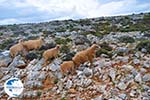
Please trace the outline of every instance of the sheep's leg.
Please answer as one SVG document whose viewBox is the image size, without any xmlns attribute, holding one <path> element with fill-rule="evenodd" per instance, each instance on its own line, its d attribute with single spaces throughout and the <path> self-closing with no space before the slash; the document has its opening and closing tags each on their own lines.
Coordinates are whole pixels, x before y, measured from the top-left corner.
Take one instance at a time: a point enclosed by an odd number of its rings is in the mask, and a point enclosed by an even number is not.
<svg viewBox="0 0 150 100">
<path fill-rule="evenodd" d="M 47 58 L 43 59 L 45 60 L 43 66 L 47 66 L 49 61 L 48 62 Z"/>
<path fill-rule="evenodd" d="M 76 74 L 75 68 L 73 66 L 71 69 L 71 73 L 72 75 Z"/>
<path fill-rule="evenodd" d="M 10 52 L 11 59 L 12 58 L 16 57 L 14 56 L 16 55 L 12 52 Z"/>
<path fill-rule="evenodd" d="M 80 63 L 77 63 L 75 68 L 78 68 L 80 65 Z"/>
<path fill-rule="evenodd" d="M 58 55 L 57 55 L 53 58 L 57 59 L 58 57 Z"/>
<path fill-rule="evenodd" d="M 24 49 L 22 50 L 23 56 L 26 56 L 28 52 L 26 49 Z"/>
<path fill-rule="evenodd" d="M 91 58 L 89 59 L 90 65 L 91 68 L 93 65 L 93 58 Z"/>
</svg>

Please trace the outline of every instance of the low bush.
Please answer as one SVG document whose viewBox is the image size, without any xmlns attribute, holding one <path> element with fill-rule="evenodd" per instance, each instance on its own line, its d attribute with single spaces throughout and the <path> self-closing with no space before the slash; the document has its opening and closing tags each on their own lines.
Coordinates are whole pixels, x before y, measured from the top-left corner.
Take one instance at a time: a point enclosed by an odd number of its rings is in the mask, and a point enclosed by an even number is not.
<svg viewBox="0 0 150 100">
<path fill-rule="evenodd" d="M 70 52 L 68 53 L 62 57 L 63 62 L 64 61 L 68 61 L 72 60 L 72 56 L 73 58 L 76 53 L 77 52 L 75 52 Z"/>
<path fill-rule="evenodd" d="M 100 47 L 103 49 L 108 50 L 106 51 L 111 51 L 112 50 L 112 46 L 111 48 L 108 43 L 104 42 L 101 44 L 100 43 Z"/>
<path fill-rule="evenodd" d="M 119 41 L 123 43 L 131 43 L 135 42 L 135 39 L 129 36 L 122 36 L 118 38 Z"/>
<path fill-rule="evenodd" d="M 61 54 L 62 53 L 66 53 L 70 52 L 70 50 L 69 46 L 65 45 L 62 45 L 60 49 Z"/>
<path fill-rule="evenodd" d="M 143 48 L 147 50 L 148 53 L 150 53 L 150 40 L 143 40 L 145 41 L 141 41 L 136 47 L 136 49 L 141 51 Z"/>
<path fill-rule="evenodd" d="M 6 39 L 8 40 L 4 40 L 2 44 L 0 44 L 0 49 L 2 49 L 2 50 L 6 48 L 11 44 L 15 42 L 11 39 Z"/>
<path fill-rule="evenodd" d="M 42 93 L 43 92 L 38 91 L 37 94 L 38 97 L 40 97 Z"/>
<path fill-rule="evenodd" d="M 105 54 L 109 56 L 110 57 L 112 57 L 112 52 L 102 48 L 100 49 L 96 52 L 96 57 L 100 57 L 102 55 L 100 54 Z"/>
<path fill-rule="evenodd" d="M 31 61 L 34 59 L 37 59 L 38 57 L 38 55 L 36 53 L 32 52 L 30 53 L 29 53 L 25 56 L 26 60 Z"/>
<path fill-rule="evenodd" d="M 0 33 L 0 36 L 4 35 L 2 34 L 4 33 Z"/>
<path fill-rule="evenodd" d="M 73 41 L 69 38 L 65 38 L 65 39 L 60 38 L 56 38 L 55 40 L 56 44 L 68 44 L 66 43 Z"/>
</svg>

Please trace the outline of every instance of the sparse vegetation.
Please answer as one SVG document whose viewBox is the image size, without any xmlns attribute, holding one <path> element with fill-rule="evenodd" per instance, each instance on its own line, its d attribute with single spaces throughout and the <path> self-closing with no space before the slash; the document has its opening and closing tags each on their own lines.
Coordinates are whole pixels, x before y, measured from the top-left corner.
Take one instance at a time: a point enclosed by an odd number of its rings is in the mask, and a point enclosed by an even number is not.
<svg viewBox="0 0 150 100">
<path fill-rule="evenodd" d="M 118 57 L 119 56 L 123 56 L 124 54 L 124 52 L 117 52 Z"/>
<path fill-rule="evenodd" d="M 100 54 L 105 54 L 109 56 L 110 57 L 112 57 L 112 52 L 102 48 L 100 49 L 96 52 L 96 56 L 99 57 L 102 55 Z"/>
<path fill-rule="evenodd" d="M 146 20 L 150 20 L 150 14 L 146 15 L 145 14 L 143 19 Z"/>
<path fill-rule="evenodd" d="M 141 51 L 143 48 L 147 50 L 148 53 L 150 53 L 150 40 L 143 40 L 145 41 L 141 41 L 136 47 L 138 51 L 139 49 Z"/>
<path fill-rule="evenodd" d="M 64 39 L 60 38 L 56 38 L 55 41 L 57 44 L 68 44 L 66 43 L 73 41 L 69 38 Z"/>
<path fill-rule="evenodd" d="M 29 36 L 28 39 L 25 40 L 31 40 L 38 39 L 40 37 L 36 36 Z"/>
<path fill-rule="evenodd" d="M 103 34 L 99 32 L 89 31 L 85 32 L 82 32 L 81 34 L 86 36 L 86 35 L 90 34 L 100 37 L 104 36 L 103 35 Z"/>
<path fill-rule="evenodd" d="M 108 43 L 104 42 L 101 44 L 100 43 L 100 47 L 108 51 L 111 51 L 112 50 L 112 46 L 111 48 Z"/>
<path fill-rule="evenodd" d="M 68 100 L 66 98 L 62 98 L 59 100 Z"/>
<path fill-rule="evenodd" d="M 40 30 L 44 33 L 42 34 L 49 35 L 47 34 L 52 34 L 52 32 L 50 31 L 43 30 L 45 31 Z"/>
<path fill-rule="evenodd" d="M 38 91 L 37 94 L 38 97 L 40 97 L 42 93 L 41 91 Z"/>
<path fill-rule="evenodd" d="M 112 49 L 109 45 L 108 43 L 104 42 L 101 44 L 100 45 L 101 49 L 98 50 L 96 54 L 96 56 L 100 56 L 101 54 L 105 54 L 109 56 L 110 58 L 112 55 Z"/>
<path fill-rule="evenodd" d="M 4 34 L 0 32 L 0 36 L 2 36 Z"/>
<path fill-rule="evenodd" d="M 72 57 L 77 53 L 75 52 L 70 52 L 68 53 L 64 56 L 62 58 L 63 61 L 68 61 L 72 60 Z"/>
<path fill-rule="evenodd" d="M 135 42 L 135 39 L 129 36 L 123 36 L 118 38 L 120 42 L 125 43 L 131 43 Z"/>
<path fill-rule="evenodd" d="M 54 84 L 57 84 L 59 80 L 57 79 L 55 79 L 54 82 Z"/>
<path fill-rule="evenodd" d="M 82 25 L 80 26 L 86 25 L 90 25 L 91 21 L 90 23 L 90 20 L 86 19 L 82 19 L 77 22 L 80 24 Z"/>
<path fill-rule="evenodd" d="M 59 32 L 63 32 L 67 31 L 67 28 L 63 27 L 59 27 L 59 29 L 58 27 L 56 31 Z"/>
<path fill-rule="evenodd" d="M 0 49 L 4 50 L 2 49 L 4 49 L 12 43 L 13 43 L 13 40 L 11 39 L 6 39 L 8 40 L 4 40 L 2 44 L 0 45 Z"/>
<path fill-rule="evenodd" d="M 61 46 L 60 51 L 60 52 L 65 53 L 66 53 L 70 52 L 70 50 L 69 46 L 68 46 L 64 44 L 64 45 Z"/>
<path fill-rule="evenodd" d="M 38 57 L 37 53 L 32 52 L 30 53 L 29 53 L 25 56 L 26 60 L 32 61 L 33 59 L 37 59 Z"/>
</svg>

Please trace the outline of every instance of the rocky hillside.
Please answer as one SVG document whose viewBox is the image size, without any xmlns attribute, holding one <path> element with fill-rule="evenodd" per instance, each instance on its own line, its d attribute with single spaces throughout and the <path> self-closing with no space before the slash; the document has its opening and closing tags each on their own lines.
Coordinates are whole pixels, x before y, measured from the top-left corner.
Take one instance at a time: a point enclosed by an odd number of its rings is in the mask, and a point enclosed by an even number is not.
<svg viewBox="0 0 150 100">
<path fill-rule="evenodd" d="M 6 100 L 9 96 L 5 93 L 3 85 L 6 80 L 12 77 L 16 77 L 20 78 L 24 85 L 24 90 L 22 94 L 17 98 L 12 98 L 12 100 L 150 100 L 150 23 L 150 13 L 143 13 L 134 15 L 136 14 L 126 16 L 104 17 L 88 19 L 74 20 L 55 21 L 35 24 L 30 24 L 10 25 L 0 26 L 0 100 Z M 74 55 L 78 52 L 87 48 L 93 44 L 93 43 L 97 43 L 101 48 L 96 52 L 96 58 L 94 59 L 93 66 L 89 68 L 89 62 L 84 63 L 76 70 L 76 74 L 72 75 L 70 74 L 64 77 L 62 75 L 60 71 L 60 65 L 63 61 L 67 61 L 71 60 Z M 30 39 L 34 39 L 39 37 L 44 35 L 44 40 L 46 44 L 39 49 L 28 52 L 26 56 L 19 55 L 12 59 L 9 53 L 9 48 L 13 45 L 17 43 L 19 39 L 29 40 Z M 58 58 L 48 65 L 44 67 L 42 66 L 44 59 L 43 61 L 42 55 L 45 50 L 55 47 L 58 43 L 61 45 L 60 53 Z"/>
</svg>

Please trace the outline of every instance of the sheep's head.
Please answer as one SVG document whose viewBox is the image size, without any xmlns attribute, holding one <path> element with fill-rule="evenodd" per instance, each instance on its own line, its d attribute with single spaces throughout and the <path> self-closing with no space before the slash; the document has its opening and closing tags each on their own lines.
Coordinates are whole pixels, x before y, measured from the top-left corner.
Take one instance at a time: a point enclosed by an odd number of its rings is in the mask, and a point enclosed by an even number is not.
<svg viewBox="0 0 150 100">
<path fill-rule="evenodd" d="M 43 41 L 44 41 L 44 37 L 41 36 L 39 39 Z"/>
<path fill-rule="evenodd" d="M 56 45 L 55 49 L 56 47 L 56 49 L 60 49 L 60 45 Z"/>
<path fill-rule="evenodd" d="M 96 45 L 98 44 L 94 44 L 90 47 L 94 50 L 96 51 L 101 48 L 99 47 L 101 46 Z"/>
<path fill-rule="evenodd" d="M 43 45 L 45 45 L 44 37 L 41 36 L 39 39 L 40 39 Z"/>
</svg>

